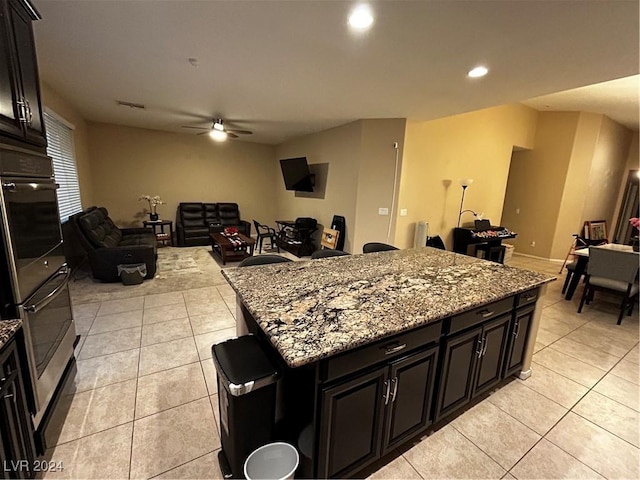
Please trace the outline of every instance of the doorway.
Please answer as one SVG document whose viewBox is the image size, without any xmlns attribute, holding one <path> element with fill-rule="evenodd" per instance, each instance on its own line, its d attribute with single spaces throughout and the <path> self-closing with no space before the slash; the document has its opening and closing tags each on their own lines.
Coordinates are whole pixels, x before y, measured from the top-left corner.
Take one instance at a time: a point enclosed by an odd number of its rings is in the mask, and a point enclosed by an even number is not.
<svg viewBox="0 0 640 480">
<path fill-rule="evenodd" d="M 627 245 L 631 243 L 631 238 L 634 234 L 634 229 L 629 222 L 629 219 L 633 217 L 640 217 L 639 202 L 639 195 L 640 185 L 639 170 L 630 170 L 628 174 L 627 181 L 618 219 L 615 233 L 614 242 Z"/>
</svg>

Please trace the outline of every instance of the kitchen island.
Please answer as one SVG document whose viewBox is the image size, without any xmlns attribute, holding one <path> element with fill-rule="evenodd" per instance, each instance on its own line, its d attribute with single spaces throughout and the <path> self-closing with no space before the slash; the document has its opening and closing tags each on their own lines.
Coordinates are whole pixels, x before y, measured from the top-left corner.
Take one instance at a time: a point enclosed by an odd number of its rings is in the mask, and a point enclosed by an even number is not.
<svg viewBox="0 0 640 480">
<path fill-rule="evenodd" d="M 443 422 L 499 384 L 508 376 L 529 370 L 539 315 L 538 303 L 552 277 L 427 247 L 414 249 L 224 270 L 223 274 L 237 293 L 239 331 L 246 329 L 266 339 L 282 360 L 284 373 L 279 392 L 278 423 L 281 437 L 296 445 L 302 456 L 298 475 L 318 478 L 351 476 L 401 444 Z"/>
</svg>

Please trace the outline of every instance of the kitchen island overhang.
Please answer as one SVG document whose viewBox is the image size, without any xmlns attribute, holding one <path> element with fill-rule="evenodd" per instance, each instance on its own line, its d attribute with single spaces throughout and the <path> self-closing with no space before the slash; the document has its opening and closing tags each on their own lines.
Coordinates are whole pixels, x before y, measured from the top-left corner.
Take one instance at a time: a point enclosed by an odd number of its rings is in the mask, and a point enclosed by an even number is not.
<svg viewBox="0 0 640 480">
<path fill-rule="evenodd" d="M 237 321 L 241 332 L 247 322 L 270 342 L 288 368 L 289 378 L 301 385 L 295 399 L 284 399 L 284 417 L 294 404 L 298 417 L 285 421 L 293 433 L 292 443 L 299 443 L 302 430 L 311 431 L 310 454 L 301 456 L 301 475 L 319 477 L 349 476 L 464 405 L 516 370 L 526 376 L 529 369 L 540 313 L 540 299 L 553 277 L 436 249 L 424 248 L 225 270 L 223 274 L 238 295 Z M 374 426 L 361 447 L 341 443 L 340 435 L 359 428 L 356 423 L 343 430 L 355 401 L 359 412 L 367 412 Z M 423 392 L 425 398 L 406 397 L 409 383 Z M 366 445 L 374 445 L 371 451 L 362 452 Z M 306 413 L 299 402 L 309 404 Z M 283 388 L 289 393 L 297 388 Z"/>
</svg>

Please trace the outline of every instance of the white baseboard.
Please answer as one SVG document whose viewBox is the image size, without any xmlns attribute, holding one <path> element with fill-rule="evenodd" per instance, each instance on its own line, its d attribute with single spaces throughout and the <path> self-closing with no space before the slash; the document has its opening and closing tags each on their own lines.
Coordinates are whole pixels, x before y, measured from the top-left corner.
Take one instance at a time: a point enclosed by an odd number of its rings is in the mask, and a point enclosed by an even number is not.
<svg viewBox="0 0 640 480">
<path fill-rule="evenodd" d="M 555 263 L 563 263 L 565 259 L 551 259 L 528 254 L 520 253 L 516 251 L 512 254 L 515 256 L 519 256 L 536 259 L 540 260 L 549 261 Z"/>
</svg>

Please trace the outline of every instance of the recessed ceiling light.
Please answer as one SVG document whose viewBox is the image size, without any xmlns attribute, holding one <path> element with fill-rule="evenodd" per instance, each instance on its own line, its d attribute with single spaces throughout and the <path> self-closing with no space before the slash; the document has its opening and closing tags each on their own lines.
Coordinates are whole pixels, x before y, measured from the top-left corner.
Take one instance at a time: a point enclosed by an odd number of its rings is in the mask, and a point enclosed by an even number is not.
<svg viewBox="0 0 640 480">
<path fill-rule="evenodd" d="M 348 21 L 351 26 L 356 29 L 363 30 L 368 28 L 372 25 L 374 20 L 371 12 L 368 6 L 360 5 L 353 10 L 350 15 Z"/>
<path fill-rule="evenodd" d="M 487 68 L 483 66 L 477 66 L 468 72 L 468 77 L 473 78 L 477 78 L 485 76 L 488 72 L 488 68 Z"/>
</svg>

